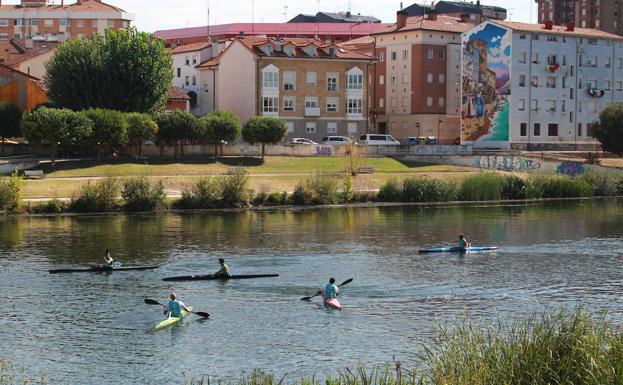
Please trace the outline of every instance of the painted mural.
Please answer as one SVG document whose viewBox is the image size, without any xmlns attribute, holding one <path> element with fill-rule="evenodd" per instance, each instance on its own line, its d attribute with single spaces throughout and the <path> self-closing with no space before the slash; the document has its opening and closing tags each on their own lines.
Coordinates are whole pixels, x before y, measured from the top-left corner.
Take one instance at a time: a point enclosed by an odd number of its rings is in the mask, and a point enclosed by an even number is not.
<svg viewBox="0 0 623 385">
<path fill-rule="evenodd" d="M 494 146 L 496 141 L 502 145 L 507 144 L 509 139 L 509 122 L 511 31 L 490 23 L 480 25 L 463 36 L 462 108 L 462 114 L 461 143 L 471 143 L 486 142 Z"/>
</svg>

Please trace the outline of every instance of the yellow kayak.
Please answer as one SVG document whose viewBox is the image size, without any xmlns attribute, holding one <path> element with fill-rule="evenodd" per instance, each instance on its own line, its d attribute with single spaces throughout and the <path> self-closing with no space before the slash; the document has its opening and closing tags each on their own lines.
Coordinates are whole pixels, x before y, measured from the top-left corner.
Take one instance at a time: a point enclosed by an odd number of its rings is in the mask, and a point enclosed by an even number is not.
<svg viewBox="0 0 623 385">
<path fill-rule="evenodd" d="M 187 311 L 183 310 L 181 312 L 181 317 L 169 317 L 166 319 L 160 322 L 154 326 L 154 330 L 159 330 L 170 326 L 175 324 L 190 314 Z M 189 308 L 192 312 L 192 307 L 188 307 Z"/>
</svg>

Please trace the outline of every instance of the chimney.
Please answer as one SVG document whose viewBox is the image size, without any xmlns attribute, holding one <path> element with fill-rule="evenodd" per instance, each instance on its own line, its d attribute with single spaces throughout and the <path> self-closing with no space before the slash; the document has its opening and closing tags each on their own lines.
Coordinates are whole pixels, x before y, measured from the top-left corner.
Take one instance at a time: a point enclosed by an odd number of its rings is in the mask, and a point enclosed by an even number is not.
<svg viewBox="0 0 623 385">
<path fill-rule="evenodd" d="M 397 12 L 397 18 L 396 25 L 397 29 L 401 29 L 405 27 L 407 22 L 408 14 L 406 11 L 402 11 L 402 10 Z"/>
<path fill-rule="evenodd" d="M 400 2 L 400 9 L 402 12 L 403 8 L 403 2 Z M 1 0 L 0 1 L 1 3 Z"/>
<path fill-rule="evenodd" d="M 545 20 L 544 23 L 544 29 L 547 30 L 552 30 L 553 28 L 553 21 L 549 20 Z"/>
<path fill-rule="evenodd" d="M 470 20 L 470 14 L 466 13 L 461 13 L 460 16 L 460 22 L 464 23 L 468 23 Z"/>
<path fill-rule="evenodd" d="M 575 27 L 573 22 L 568 22 L 566 25 L 566 30 L 570 32 L 573 32 L 574 31 L 574 27 Z"/>
<path fill-rule="evenodd" d="M 437 20 L 437 12 L 435 9 L 431 9 L 426 12 L 426 18 L 429 20 L 433 21 Z"/>
</svg>

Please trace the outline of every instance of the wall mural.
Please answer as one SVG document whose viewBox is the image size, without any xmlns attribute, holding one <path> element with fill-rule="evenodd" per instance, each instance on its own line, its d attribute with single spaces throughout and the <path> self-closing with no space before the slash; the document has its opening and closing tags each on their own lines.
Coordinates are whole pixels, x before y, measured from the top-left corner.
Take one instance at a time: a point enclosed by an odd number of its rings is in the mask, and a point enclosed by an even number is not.
<svg viewBox="0 0 623 385">
<path fill-rule="evenodd" d="M 463 36 L 463 44 L 461 143 L 487 142 L 494 146 L 493 142 L 509 142 L 509 120 L 511 33 L 509 30 L 490 23 L 480 25 Z"/>
</svg>

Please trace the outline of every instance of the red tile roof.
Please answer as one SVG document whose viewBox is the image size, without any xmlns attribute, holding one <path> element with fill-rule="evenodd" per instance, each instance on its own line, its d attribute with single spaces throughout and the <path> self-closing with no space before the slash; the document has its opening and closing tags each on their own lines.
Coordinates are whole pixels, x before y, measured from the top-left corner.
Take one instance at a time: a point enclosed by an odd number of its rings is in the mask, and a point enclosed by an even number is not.
<svg viewBox="0 0 623 385">
<path fill-rule="evenodd" d="M 211 67 L 218 66 L 220 62 L 220 53 L 217 57 L 207 60 L 201 63 L 197 66 L 194 68 L 207 68 Z"/>
<path fill-rule="evenodd" d="M 16 10 L 23 11 L 27 9 L 51 11 L 74 12 L 126 12 L 122 9 L 114 6 L 97 0 L 82 0 L 81 4 L 75 3 L 63 5 L 52 5 L 36 7 L 30 7 L 26 8 L 19 5 L 4 5 L 0 6 L 0 11 L 14 11 Z"/>
<path fill-rule="evenodd" d="M 405 27 L 398 29 L 396 23 L 371 35 L 376 35 L 400 32 L 420 30 L 425 30 L 456 33 L 462 33 L 474 27 L 474 24 L 463 22 L 458 18 L 442 15 L 438 15 L 436 20 L 431 20 L 423 16 L 418 16 L 408 17 L 406 23 Z"/>
<path fill-rule="evenodd" d="M 292 38 L 277 38 L 255 37 L 245 37 L 236 39 L 249 48 L 256 56 L 285 57 L 316 59 L 326 59 L 330 60 L 343 59 L 375 60 L 374 57 L 354 51 L 342 48 L 333 43 L 329 43 L 319 40 L 314 39 Z M 273 49 L 269 55 L 260 49 L 260 47 L 267 44 L 275 47 L 291 45 L 295 47 L 290 57 L 285 52 Z M 309 56 L 304 50 L 307 46 L 315 46 L 316 48 L 313 56 Z M 322 49 L 335 48 L 336 50 L 334 58 Z"/>
<path fill-rule="evenodd" d="M 181 45 L 173 48 L 169 48 L 168 51 L 172 54 L 176 54 L 190 52 L 199 51 L 207 48 L 211 46 L 211 42 L 201 42 L 197 43 L 194 43 L 185 45 Z"/>
<path fill-rule="evenodd" d="M 186 93 L 184 89 L 175 86 L 171 86 L 170 88 L 168 98 L 169 96 L 169 100 L 190 100 L 190 98 Z"/>
<path fill-rule="evenodd" d="M 534 24 L 518 22 L 504 21 L 500 21 L 496 20 L 491 22 L 516 31 L 549 34 L 553 34 L 567 36 L 581 36 L 591 38 L 598 38 L 623 40 L 623 37 L 595 29 L 579 28 L 575 27 L 573 31 L 567 31 L 566 26 L 553 26 L 552 30 L 548 30 L 544 28 L 544 25 L 540 24 Z"/>
</svg>

